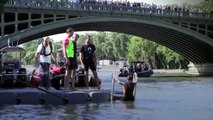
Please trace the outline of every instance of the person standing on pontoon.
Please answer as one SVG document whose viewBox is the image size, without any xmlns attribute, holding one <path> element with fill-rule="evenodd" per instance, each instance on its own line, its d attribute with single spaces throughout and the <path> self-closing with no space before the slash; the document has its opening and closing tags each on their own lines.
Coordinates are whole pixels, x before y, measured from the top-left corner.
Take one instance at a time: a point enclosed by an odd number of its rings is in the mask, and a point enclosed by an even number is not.
<svg viewBox="0 0 213 120">
<path fill-rule="evenodd" d="M 54 49 L 53 42 L 52 44 L 49 37 L 45 37 L 43 41 L 38 47 L 35 55 L 36 59 L 37 60 L 38 60 L 42 69 L 44 73 L 42 80 L 40 84 L 41 87 L 45 87 L 48 91 L 51 87 L 50 78 L 50 71 L 51 57 L 51 55 L 53 59 L 55 62 L 55 58 Z"/>
<path fill-rule="evenodd" d="M 76 69 L 78 68 L 77 57 L 76 59 L 77 54 L 76 56 L 77 50 L 77 43 L 76 43 L 79 37 L 79 35 L 78 34 L 74 34 L 74 32 L 73 28 L 70 27 L 66 30 L 67 36 L 64 41 L 63 44 L 63 50 L 64 56 L 66 60 L 66 69 L 64 81 L 64 89 L 65 91 L 70 89 L 70 87 L 72 91 L 73 90 L 75 89 L 75 85 Z M 70 85 L 71 83 L 71 87 Z"/>
<path fill-rule="evenodd" d="M 100 78 L 99 80 L 98 75 L 96 69 L 97 68 L 96 61 L 96 56 L 95 52 L 96 48 L 94 44 L 91 43 L 91 36 L 87 35 L 85 37 L 85 41 L 83 46 L 81 47 L 80 52 L 80 60 L 82 67 L 86 72 L 86 78 L 85 76 L 87 86 L 88 88 L 88 83 L 89 77 L 88 79 L 89 73 L 89 68 L 90 68 L 94 76 L 94 78 L 96 85 L 98 88 L 99 90 L 100 88 Z"/>
</svg>

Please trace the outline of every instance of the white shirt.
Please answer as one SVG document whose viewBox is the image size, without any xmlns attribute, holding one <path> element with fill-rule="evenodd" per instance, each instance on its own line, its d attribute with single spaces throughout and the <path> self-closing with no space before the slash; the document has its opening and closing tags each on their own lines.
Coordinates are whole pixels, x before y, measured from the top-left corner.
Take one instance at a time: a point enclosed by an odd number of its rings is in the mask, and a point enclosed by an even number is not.
<svg viewBox="0 0 213 120">
<path fill-rule="evenodd" d="M 40 62 L 49 63 L 51 63 L 51 55 L 45 56 L 40 54 L 40 53 L 42 49 L 43 45 L 42 47 L 42 42 L 38 47 L 36 53 L 38 53 L 39 54 L 39 58 Z M 49 45 L 45 48 L 46 52 L 45 50 L 46 54 L 49 54 L 51 52 L 50 47 L 50 45 Z"/>
</svg>

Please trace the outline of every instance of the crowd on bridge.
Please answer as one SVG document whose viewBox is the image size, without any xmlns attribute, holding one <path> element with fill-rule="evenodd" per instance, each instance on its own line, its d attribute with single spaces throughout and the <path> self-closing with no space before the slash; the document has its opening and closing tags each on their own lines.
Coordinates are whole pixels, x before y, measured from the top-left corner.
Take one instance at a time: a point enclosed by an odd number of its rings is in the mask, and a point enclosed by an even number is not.
<svg viewBox="0 0 213 120">
<path fill-rule="evenodd" d="M 115 0 L 117 1 L 109 0 L 9 0 L 8 4 L 14 4 L 30 6 L 52 7 L 67 8 L 78 8 L 79 4 L 81 9 L 97 10 L 101 10 L 120 11 L 128 11 L 140 13 L 153 14 L 169 15 L 176 16 L 181 16 L 200 17 L 198 18 L 205 17 L 212 18 L 213 14 L 213 11 L 208 11 L 200 9 L 194 8 L 192 6 L 185 4 L 181 5 L 159 5 L 152 3 L 152 4 L 141 2 L 137 2 L 123 1 Z"/>
</svg>

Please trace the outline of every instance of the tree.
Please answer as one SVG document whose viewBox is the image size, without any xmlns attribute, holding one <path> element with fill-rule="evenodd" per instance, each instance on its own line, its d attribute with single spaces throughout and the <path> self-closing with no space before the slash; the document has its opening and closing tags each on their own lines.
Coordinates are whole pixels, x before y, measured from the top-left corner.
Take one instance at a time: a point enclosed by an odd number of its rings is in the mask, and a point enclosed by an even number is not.
<svg viewBox="0 0 213 120">
<path fill-rule="evenodd" d="M 170 49 L 151 41 L 138 37 L 119 33 L 105 32 L 100 32 L 98 33 L 92 34 L 91 33 L 93 45 L 94 43 L 96 47 L 96 53 L 97 59 L 102 59 L 117 60 L 115 59 L 123 58 L 129 62 L 137 61 L 148 60 L 152 67 L 152 64 L 156 66 L 156 68 L 165 68 L 163 69 L 172 68 L 186 68 L 188 61 L 185 60 L 182 56 Z M 34 64 L 35 62 L 34 56 L 38 45 L 38 43 L 40 43 L 42 39 L 36 39 L 38 40 L 31 41 L 24 44 L 23 45 L 27 52 L 26 51 L 23 55 L 22 53 L 24 59 L 23 59 L 25 64 Z M 78 49 L 79 50 L 81 45 L 84 44 L 84 36 L 81 35 L 77 43 Z M 61 49 L 62 45 L 61 41 L 59 42 L 55 42 L 54 45 L 56 50 Z"/>
<path fill-rule="evenodd" d="M 106 38 L 107 34 L 104 32 L 100 32 L 96 34 L 92 34 L 93 43 L 95 44 L 96 48 L 96 55 L 98 59 L 104 59 L 105 54 L 104 51 L 104 46 L 106 45 L 104 45 L 107 40 Z"/>
<path fill-rule="evenodd" d="M 142 46 L 142 52 L 144 56 L 143 55 L 143 59 L 148 60 L 147 63 L 148 61 L 151 67 L 152 68 L 153 68 L 153 64 L 151 58 L 154 57 L 158 46 L 159 45 L 154 42 L 141 38 L 142 44 L 141 48 Z"/>
<path fill-rule="evenodd" d="M 112 32 L 114 33 L 110 33 L 108 34 L 106 39 L 111 43 L 113 49 L 112 50 L 114 51 L 110 51 L 112 52 L 108 54 L 112 54 L 114 57 L 114 59 L 125 58 L 127 55 L 127 50 L 128 52 L 127 46 L 127 42 L 128 44 L 129 39 L 128 35 L 123 34 L 119 33 L 118 33 Z"/>
<path fill-rule="evenodd" d="M 185 60 L 184 59 L 181 55 L 177 53 L 170 49 L 163 46 L 159 46 L 157 49 L 158 54 L 160 54 L 164 55 L 167 66 L 166 68 L 174 68 L 172 69 L 176 68 L 176 66 L 177 64 L 179 69 L 182 68 L 181 63 L 181 61 Z"/>
<path fill-rule="evenodd" d="M 113 60 L 121 58 L 126 58 L 127 54 L 127 44 L 129 40 L 129 35 L 122 34 L 113 32 L 100 32 L 96 34 L 92 34 L 93 40 L 93 42 L 96 46 L 96 52 L 97 58 L 102 59 L 109 59 Z"/>
<path fill-rule="evenodd" d="M 207 11 L 213 11 L 213 0 L 203 0 L 205 1 L 201 2 L 198 4 L 194 6 L 196 8 Z"/>
<path fill-rule="evenodd" d="M 38 42 L 40 39 L 36 40 L 34 40 L 23 44 L 23 49 L 24 47 L 25 51 L 22 55 L 23 60 L 22 60 L 24 64 L 35 64 L 36 60 L 35 59 L 35 54 L 38 44 Z"/>
<path fill-rule="evenodd" d="M 153 56 L 155 55 L 155 54 L 158 46 L 159 45 L 154 42 L 141 38 L 142 44 L 141 48 L 142 46 L 142 52 L 144 56 L 144 59 L 149 59 Z"/>
<path fill-rule="evenodd" d="M 128 44 L 128 51 L 127 58 L 128 62 L 138 61 L 139 60 L 143 60 L 143 56 L 144 56 L 142 52 L 142 47 L 141 47 L 143 43 L 142 44 L 141 38 L 134 36 L 130 39 L 130 42 Z"/>
<path fill-rule="evenodd" d="M 152 68 L 153 66 L 151 60 L 151 58 L 155 56 L 157 46 L 159 45 L 151 41 L 149 41 L 145 39 L 133 36 L 130 40 L 132 41 L 128 44 L 128 61 L 131 62 L 140 60 L 144 61 L 142 60 L 148 60 L 151 66 Z"/>
</svg>

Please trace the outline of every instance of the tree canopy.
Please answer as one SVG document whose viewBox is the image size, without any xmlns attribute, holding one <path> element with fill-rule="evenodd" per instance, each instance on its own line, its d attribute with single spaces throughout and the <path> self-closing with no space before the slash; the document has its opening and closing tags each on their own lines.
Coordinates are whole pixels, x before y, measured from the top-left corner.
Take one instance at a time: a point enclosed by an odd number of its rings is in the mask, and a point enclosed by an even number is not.
<svg viewBox="0 0 213 120">
<path fill-rule="evenodd" d="M 92 42 L 96 47 L 96 52 L 97 60 L 106 59 L 113 60 L 111 61 L 121 60 L 125 60 L 129 62 L 138 61 L 147 61 L 152 59 L 153 64 L 155 64 L 156 68 L 182 68 L 182 62 L 180 61 L 185 61 L 185 60 L 182 56 L 177 53 L 166 47 L 151 41 L 135 36 L 125 34 L 112 32 L 100 32 L 96 33 L 90 34 L 92 37 Z M 38 39 L 24 44 L 23 45 L 27 52 L 23 55 L 25 65 L 26 64 L 34 64 L 35 62 L 34 55 L 38 45 L 40 40 L 42 39 Z M 80 34 L 80 37 L 77 43 L 78 49 L 80 49 L 81 45 L 84 44 L 84 36 Z M 56 51 L 60 49 L 62 49 L 62 41 L 57 41 L 59 42 L 54 42 L 54 44 Z"/>
<path fill-rule="evenodd" d="M 202 0 L 204 1 L 194 6 L 196 8 L 207 11 L 213 11 L 213 0 Z"/>
</svg>

